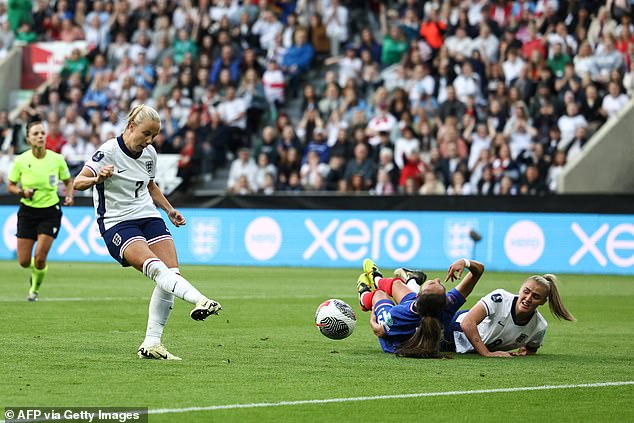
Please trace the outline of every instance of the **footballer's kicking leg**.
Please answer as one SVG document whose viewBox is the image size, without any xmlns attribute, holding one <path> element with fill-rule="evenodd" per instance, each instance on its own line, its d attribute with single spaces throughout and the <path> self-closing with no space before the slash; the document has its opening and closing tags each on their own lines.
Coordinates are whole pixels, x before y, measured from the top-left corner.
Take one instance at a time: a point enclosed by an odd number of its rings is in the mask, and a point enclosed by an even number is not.
<svg viewBox="0 0 634 423">
<path fill-rule="evenodd" d="M 405 268 L 397 268 L 394 272 L 394 276 L 400 279 L 405 282 L 408 287 L 414 292 L 418 292 L 423 283 L 428 279 L 426 273 L 421 270 L 416 270 Z"/>
<path fill-rule="evenodd" d="M 203 320 L 211 314 L 217 314 L 222 308 L 219 303 L 206 297 L 197 290 L 191 283 L 181 276 L 171 271 L 164 262 L 153 253 L 143 239 L 130 242 L 122 252 L 123 257 L 126 262 L 145 274 L 149 278 L 155 281 L 159 287 L 190 303 L 195 304 L 195 307 L 190 314 L 194 320 Z"/>
<path fill-rule="evenodd" d="M 377 265 L 370 259 L 366 258 L 363 262 L 363 273 L 358 277 L 357 284 L 357 288 L 359 299 L 360 307 L 362 311 L 371 311 L 373 304 L 373 299 L 377 291 L 377 282 L 383 277 Z"/>
</svg>

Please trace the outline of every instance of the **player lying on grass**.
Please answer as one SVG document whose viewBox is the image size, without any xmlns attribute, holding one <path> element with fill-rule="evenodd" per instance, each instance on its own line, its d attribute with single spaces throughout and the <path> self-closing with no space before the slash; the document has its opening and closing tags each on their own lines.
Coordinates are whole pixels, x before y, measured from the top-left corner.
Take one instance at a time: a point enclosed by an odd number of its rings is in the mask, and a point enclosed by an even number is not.
<svg viewBox="0 0 634 423">
<path fill-rule="evenodd" d="M 444 338 L 451 336 L 448 331 L 445 336 L 443 328 L 449 328 L 455 314 L 463 304 L 484 272 L 484 265 L 474 260 L 470 261 L 470 273 L 454 288 L 447 292 L 439 278 L 428 280 L 424 272 L 406 269 L 396 269 L 394 278 L 384 278 L 378 268 L 369 258 L 363 263 L 364 273 L 360 275 L 357 286 L 362 310 L 367 311 L 372 310 L 371 326 L 384 352 L 395 353 L 402 356 L 426 358 L 438 358 L 443 356 L 440 349 L 449 350 L 449 346 L 441 346 Z M 450 266 L 445 281 L 456 278 L 455 273 L 461 275 L 465 266 L 465 259 L 460 259 Z"/>
<path fill-rule="evenodd" d="M 455 351 L 459 353 L 476 352 L 483 356 L 494 357 L 509 357 L 535 354 L 543 342 L 547 327 L 547 322 L 537 309 L 548 302 L 552 314 L 559 319 L 574 321 L 574 317 L 565 307 L 559 294 L 556 277 L 551 274 L 530 276 L 522 285 L 517 296 L 500 288 L 484 296 L 469 310 L 459 311 L 453 319 L 451 326 Z"/>
<path fill-rule="evenodd" d="M 180 275 L 174 241 L 155 204 L 163 209 L 172 223 L 178 227 L 186 224 L 186 220 L 178 210 L 174 209 L 155 183 L 157 152 L 150 144 L 160 129 L 160 118 L 156 110 L 141 103 L 130 111 L 123 134 L 102 144 L 76 178 L 74 184 L 76 189 L 85 190 L 94 186 L 93 200 L 100 232 L 112 257 L 123 266 L 132 266 L 154 281 L 156 285 L 150 301 L 148 323 L 145 339 L 138 350 L 138 357 L 146 358 L 181 360 L 167 351 L 161 343 L 162 334 L 172 309 L 175 296 L 195 305 L 190 314 L 193 320 L 203 320 L 211 314 L 216 314 L 221 308 L 219 303 L 206 297 Z"/>
<path fill-rule="evenodd" d="M 382 278 L 377 266 L 368 259 L 364 262 L 364 274 L 359 278 L 358 287 L 362 309 L 372 308 L 371 325 L 385 352 L 394 352 L 401 356 L 431 358 L 442 356 L 440 350 L 463 353 L 475 351 L 484 356 L 505 357 L 534 354 L 543 341 L 547 324 L 536 308 L 549 300 L 551 310 L 556 317 L 568 320 L 575 320 L 563 305 L 557 289 L 556 278 L 552 275 L 532 276 L 525 281 L 518 296 L 500 289 L 487 294 L 471 310 L 457 311 L 482 275 L 485 267 L 480 263 L 462 258 L 451 265 L 445 281 L 459 279 L 466 267 L 471 270 L 458 286 L 443 296 L 445 289 L 438 279 L 427 281 L 421 285 L 417 296 L 411 291 L 412 283 L 404 284 L 402 279 L 411 279 L 418 272 L 399 269 L 395 272 L 397 278 Z M 392 289 L 392 296 L 399 304 L 395 307 L 386 295 L 390 292 L 382 288 Z M 385 294 L 372 294 L 372 287 Z M 456 299 L 454 290 L 463 297 Z M 455 314 L 451 317 L 446 316 L 453 310 Z M 390 348 L 395 342 L 399 343 L 396 348 Z M 507 352 L 517 349 L 514 353 Z"/>
</svg>

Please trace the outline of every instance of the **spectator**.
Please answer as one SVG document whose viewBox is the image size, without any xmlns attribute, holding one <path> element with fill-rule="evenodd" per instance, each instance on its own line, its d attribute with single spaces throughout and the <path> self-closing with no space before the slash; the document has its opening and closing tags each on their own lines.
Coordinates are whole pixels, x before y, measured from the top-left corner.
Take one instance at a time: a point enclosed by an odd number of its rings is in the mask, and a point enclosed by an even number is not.
<svg viewBox="0 0 634 423">
<path fill-rule="evenodd" d="M 601 38 L 607 34 L 612 35 L 616 35 L 617 22 L 610 18 L 608 8 L 604 5 L 599 8 L 597 15 L 592 21 L 588 29 L 587 36 L 588 42 L 595 48 L 599 43 Z"/>
<path fill-rule="evenodd" d="M 60 152 L 63 156 L 68 166 L 71 177 L 75 177 L 81 170 L 87 158 L 86 152 L 86 143 L 82 142 L 82 143 L 79 142 L 76 134 L 71 134 L 68 139 L 68 141 L 62 147 Z"/>
<path fill-rule="evenodd" d="M 302 163 L 306 163 L 311 152 L 315 152 L 318 156 L 321 163 L 327 163 L 329 158 L 329 148 L 326 142 L 325 136 L 325 132 L 323 128 L 318 126 L 314 130 L 312 134 L 312 140 L 307 144 L 302 162 Z"/>
<path fill-rule="evenodd" d="M 85 35 L 85 39 L 90 49 L 96 48 L 101 52 L 106 52 L 108 48 L 110 35 L 108 26 L 102 22 L 98 14 L 93 14 L 87 22 L 83 29 Z"/>
<path fill-rule="evenodd" d="M 3 21 L 5 22 L 0 22 L 0 43 L 2 49 L 9 51 L 13 46 L 15 38 L 14 32 L 10 30 L 10 25 L 8 21 Z"/>
<path fill-rule="evenodd" d="M 465 181 L 465 176 L 463 172 L 457 169 L 451 176 L 451 183 L 446 191 L 447 195 L 472 195 L 472 188 L 469 182 Z"/>
<path fill-rule="evenodd" d="M 391 26 L 388 36 L 387 34 L 383 41 L 381 57 L 381 64 L 385 67 L 392 65 L 399 62 L 404 54 L 408 51 L 409 45 L 402 32 L 397 26 Z"/>
<path fill-rule="evenodd" d="M 446 101 L 439 105 L 438 112 L 438 116 L 440 120 L 440 123 L 444 123 L 449 116 L 460 117 L 464 114 L 465 110 L 465 106 L 456 96 L 456 89 L 452 86 L 447 86 L 447 96 Z"/>
<path fill-rule="evenodd" d="M 225 99 L 218 107 L 218 112 L 221 118 L 229 128 L 231 136 L 228 143 L 229 149 L 234 154 L 240 147 L 244 147 L 247 143 L 246 134 L 246 120 L 247 104 L 245 100 L 236 96 L 236 88 L 230 84 L 227 90 Z"/>
<path fill-rule="evenodd" d="M 606 34 L 603 38 L 602 44 L 598 47 L 593 59 L 593 66 L 591 74 L 593 80 L 603 83 L 607 83 L 609 79 L 609 75 L 612 70 L 623 68 L 624 62 L 622 54 L 614 48 L 614 39 L 610 34 Z"/>
<path fill-rule="evenodd" d="M 470 57 L 473 46 L 473 40 L 468 36 L 464 27 L 458 27 L 454 35 L 447 37 L 444 44 L 448 51 L 450 56 L 458 61 L 463 61 L 461 60 L 467 57 Z"/>
<path fill-rule="evenodd" d="M 526 170 L 524 177 L 520 184 L 519 193 L 523 195 L 542 195 L 547 192 L 547 188 L 542 179 L 537 166 L 535 165 L 529 165 Z"/>
<path fill-rule="evenodd" d="M 253 189 L 259 192 L 263 190 L 267 187 L 268 181 L 268 176 L 273 176 L 274 180 L 276 178 L 277 170 L 274 164 L 269 161 L 269 156 L 265 153 L 262 152 L 257 155 L 257 168 L 255 172 Z"/>
<path fill-rule="evenodd" d="M 562 149 L 566 152 L 566 161 L 569 162 L 573 160 L 576 156 L 580 155 L 581 151 L 585 146 L 588 141 L 587 135 L 587 131 L 585 127 L 577 127 L 575 131 L 574 136 L 568 143 L 563 143 L 558 147 Z"/>
<path fill-rule="evenodd" d="M 566 164 L 566 152 L 562 150 L 557 150 L 554 155 L 553 162 L 548 171 L 547 182 L 548 189 L 552 192 L 556 192 L 557 190 L 558 180 Z"/>
<path fill-rule="evenodd" d="M 495 182 L 492 169 L 490 165 L 486 165 L 482 170 L 482 174 L 481 178 L 477 182 L 476 189 L 474 193 L 479 195 L 483 195 L 487 196 L 494 195 Z"/>
<path fill-rule="evenodd" d="M 607 95 L 603 98 L 602 103 L 602 109 L 607 113 L 607 117 L 610 118 L 614 116 L 621 110 L 622 110 L 629 101 L 628 96 L 622 93 L 620 85 L 615 81 L 610 81 L 608 85 L 608 91 Z"/>
<path fill-rule="evenodd" d="M 517 195 L 517 189 L 512 180 L 509 176 L 504 175 L 499 181 L 494 189 L 495 195 L 505 196 L 506 195 Z"/>
<path fill-rule="evenodd" d="M 379 168 L 377 172 L 377 183 L 375 187 L 369 192 L 376 195 L 392 195 L 397 192 L 388 172 L 384 168 Z"/>
<path fill-rule="evenodd" d="M 32 20 L 33 3 L 32 0 L 12 0 L 8 6 L 8 11 L 7 16 L 11 31 L 16 32 L 22 23 L 26 23 L 31 24 Z"/>
<path fill-rule="evenodd" d="M 470 145 L 469 151 L 468 166 L 469 169 L 473 169 L 475 166 L 483 150 L 488 150 L 491 146 L 491 138 L 488 127 L 484 122 L 475 124 L 475 119 L 469 119 L 470 125 L 465 129 L 464 138 Z M 474 134 L 473 130 L 473 126 L 476 126 L 476 130 Z"/>
<path fill-rule="evenodd" d="M 481 97 L 481 90 L 480 92 L 481 82 L 479 76 L 473 70 L 471 63 L 465 60 L 462 67 L 462 73 L 456 77 L 453 83 L 456 93 L 460 93 L 456 96 L 461 103 L 466 103 L 468 97 L 473 97 L 478 101 Z"/>
<path fill-rule="evenodd" d="M 479 51 L 484 61 L 492 64 L 498 62 L 499 46 L 499 40 L 493 33 L 492 35 L 489 25 L 481 23 L 479 27 L 479 36 L 473 40 L 472 47 L 473 48 Z"/>
<path fill-rule="evenodd" d="M 283 73 L 279 68 L 277 62 L 274 60 L 268 60 L 267 68 L 262 77 L 262 81 L 264 88 L 266 98 L 270 106 L 277 108 L 283 106 L 285 99 L 285 87 L 286 85 Z"/>
<path fill-rule="evenodd" d="M 565 65 L 572 62 L 570 56 L 564 51 L 564 47 L 561 41 L 557 40 L 552 44 L 550 56 L 546 63 L 556 77 L 562 77 L 564 73 L 564 69 Z"/>
<path fill-rule="evenodd" d="M 271 49 L 274 45 L 276 36 L 282 33 L 283 27 L 282 23 L 276 18 L 272 11 L 268 10 L 263 10 L 260 14 L 260 16 L 254 24 L 252 28 L 252 33 L 259 37 L 259 42 L 260 48 L 266 51 Z"/>
<path fill-rule="evenodd" d="M 446 192 L 445 188 L 444 183 L 439 180 L 437 175 L 435 171 L 431 169 L 428 169 L 425 174 L 424 179 L 424 184 L 420 187 L 419 192 L 420 195 L 444 195 Z"/>
<path fill-rule="evenodd" d="M 241 63 L 240 58 L 234 58 L 234 53 L 232 47 L 228 45 L 222 47 L 220 56 L 213 64 L 210 75 L 210 82 L 214 84 L 218 83 L 219 74 L 222 69 L 228 69 L 230 73 L 231 81 L 236 83 L 240 77 L 240 65 Z"/>
<path fill-rule="evenodd" d="M 426 162 L 422 161 L 419 149 L 412 149 L 404 159 L 404 164 L 402 169 L 401 169 L 399 181 L 399 190 L 402 192 L 406 192 L 407 188 L 408 180 L 412 180 L 415 181 L 416 189 L 422 184 L 423 176 L 427 170 Z"/>
<path fill-rule="evenodd" d="M 71 74 L 75 73 L 79 73 L 82 80 L 86 80 L 85 79 L 88 73 L 89 67 L 89 63 L 88 59 L 82 56 L 78 48 L 73 49 L 69 58 L 65 59 L 61 72 L 62 76 L 68 78 Z"/>
<path fill-rule="evenodd" d="M 294 97 L 296 97 L 298 92 L 299 77 L 308 70 L 314 55 L 314 48 L 308 43 L 306 30 L 302 29 L 298 29 L 295 33 L 295 43 L 285 54 L 282 61 L 282 69 L 289 78 L 290 80 L 289 84 Z"/>
<path fill-rule="evenodd" d="M 319 152 L 315 150 L 310 150 L 307 155 L 306 162 L 301 165 L 300 172 L 300 176 L 301 182 L 305 189 L 314 191 L 317 190 L 321 190 L 325 188 L 325 180 L 330 170 L 329 166 L 321 160 Z"/>
<path fill-rule="evenodd" d="M 182 29 L 177 32 L 177 37 L 174 42 L 172 47 L 174 54 L 174 61 L 177 65 L 182 63 L 186 55 L 186 54 L 190 54 L 194 57 L 197 57 L 198 49 L 193 39 L 189 37 L 188 32 L 184 29 Z"/>
<path fill-rule="evenodd" d="M 395 144 L 394 153 L 394 160 L 399 169 L 403 169 L 406 158 L 410 156 L 413 151 L 420 151 L 421 147 L 420 140 L 416 138 L 413 129 L 409 126 L 405 126 L 402 131 L 402 136 L 396 140 Z"/>
<path fill-rule="evenodd" d="M 580 127 L 587 127 L 587 120 L 579 113 L 577 103 L 571 102 L 566 105 L 566 115 L 560 117 L 557 124 L 561 133 L 561 140 L 566 144 L 571 141 L 575 134 L 576 129 Z"/>
<path fill-rule="evenodd" d="M 340 0 L 331 0 L 329 5 L 324 9 L 324 22 L 326 26 L 326 32 L 330 40 L 330 52 L 331 56 L 339 56 L 339 46 L 348 39 L 348 9 L 340 4 Z"/>
<path fill-rule="evenodd" d="M 59 120 L 56 114 L 53 112 L 48 115 L 47 119 L 48 129 L 46 139 L 46 149 L 53 151 L 60 154 L 63 147 L 67 141 L 60 129 Z"/>
<path fill-rule="evenodd" d="M 447 30 L 446 22 L 438 19 L 436 10 L 432 8 L 431 10 L 425 12 L 425 18 L 422 22 L 420 27 L 419 34 L 429 45 L 434 50 L 438 50 L 443 44 L 443 33 Z"/>
<path fill-rule="evenodd" d="M 360 43 L 357 55 L 362 56 L 363 51 L 367 51 L 373 63 L 381 63 L 382 46 L 375 40 L 370 29 L 368 28 L 363 28 L 361 32 L 360 39 Z"/>
<path fill-rule="evenodd" d="M 16 32 L 15 36 L 15 40 L 25 43 L 32 43 L 37 41 L 37 35 L 29 22 L 22 22 Z"/>
<path fill-rule="evenodd" d="M 233 192 L 239 187 L 241 189 L 245 188 L 244 184 L 239 184 L 239 180 L 243 175 L 245 177 L 248 183 L 248 190 L 255 186 L 255 179 L 257 171 L 257 165 L 250 155 L 250 149 L 243 147 L 238 150 L 238 156 L 232 163 L 229 172 L 229 176 L 227 182 L 227 189 Z"/>
<path fill-rule="evenodd" d="M 111 99 L 104 75 L 97 74 L 94 78 L 89 88 L 83 98 L 82 103 L 89 117 L 94 113 L 100 114 L 104 113 Z"/>
<path fill-rule="evenodd" d="M 366 191 L 374 185 L 374 179 L 376 175 L 376 167 L 372 160 L 369 157 L 368 146 L 364 144 L 357 144 L 354 149 L 354 158 L 347 162 L 344 177 L 351 184 L 354 175 L 359 175 L 361 179 L 361 184 Z"/>
<path fill-rule="evenodd" d="M 83 40 L 85 39 L 85 35 L 83 31 L 79 26 L 75 24 L 71 18 L 62 19 L 61 31 L 59 36 L 61 41 L 69 43 L 74 41 Z"/>
<path fill-rule="evenodd" d="M 316 55 L 321 56 L 327 55 L 330 51 L 330 40 L 328 36 L 326 27 L 323 22 L 321 15 L 319 13 L 315 13 L 309 16 L 309 36 L 311 45 L 314 47 Z"/>
</svg>

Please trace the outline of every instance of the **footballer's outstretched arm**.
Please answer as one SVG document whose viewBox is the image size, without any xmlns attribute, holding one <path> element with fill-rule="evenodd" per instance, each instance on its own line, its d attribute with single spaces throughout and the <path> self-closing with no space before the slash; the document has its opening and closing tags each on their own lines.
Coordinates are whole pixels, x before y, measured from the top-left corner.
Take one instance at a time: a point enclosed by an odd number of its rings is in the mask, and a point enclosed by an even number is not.
<svg viewBox="0 0 634 423">
<path fill-rule="evenodd" d="M 484 272 L 484 264 L 474 260 L 467 260 L 462 258 L 455 261 L 449 268 L 445 282 L 449 280 L 454 281 L 460 278 L 465 268 L 469 265 L 468 268 L 470 271 L 455 288 L 465 299 L 470 295 L 473 289 L 483 274 Z"/>
<path fill-rule="evenodd" d="M 177 227 L 181 226 L 186 224 L 186 220 L 180 212 L 174 208 L 153 180 L 148 183 L 148 190 L 152 199 L 155 204 L 167 213 L 168 217 L 173 224 Z"/>
<path fill-rule="evenodd" d="M 510 353 L 503 351 L 499 351 L 491 352 L 484 343 L 478 331 L 477 325 L 482 322 L 487 315 L 487 311 L 484 305 L 479 301 L 474 307 L 470 309 L 460 323 L 462 330 L 475 350 L 481 355 L 487 357 L 513 357 Z"/>
</svg>

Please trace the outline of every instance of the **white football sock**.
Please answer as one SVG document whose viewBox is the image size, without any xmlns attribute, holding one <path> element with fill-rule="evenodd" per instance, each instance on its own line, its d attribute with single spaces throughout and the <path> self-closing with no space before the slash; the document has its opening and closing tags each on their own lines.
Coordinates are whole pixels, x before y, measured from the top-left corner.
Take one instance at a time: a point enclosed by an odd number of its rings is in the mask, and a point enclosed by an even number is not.
<svg viewBox="0 0 634 423">
<path fill-rule="evenodd" d="M 148 320 L 145 339 L 143 342 L 142 346 L 148 347 L 161 342 L 161 338 L 166 324 L 174 304 L 174 295 L 156 286 L 150 299 Z"/>
<path fill-rule="evenodd" d="M 418 292 L 420 289 L 420 285 L 417 283 L 415 279 L 409 279 L 406 284 L 407 287 L 411 290 L 415 292 Z"/>
<path fill-rule="evenodd" d="M 143 265 L 143 272 L 146 276 L 155 281 L 158 286 L 169 293 L 172 293 L 176 296 L 190 303 L 195 304 L 200 301 L 207 299 L 202 294 L 185 279 L 181 276 L 172 272 L 159 258 L 150 258 L 145 261 Z"/>
</svg>

